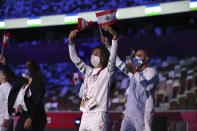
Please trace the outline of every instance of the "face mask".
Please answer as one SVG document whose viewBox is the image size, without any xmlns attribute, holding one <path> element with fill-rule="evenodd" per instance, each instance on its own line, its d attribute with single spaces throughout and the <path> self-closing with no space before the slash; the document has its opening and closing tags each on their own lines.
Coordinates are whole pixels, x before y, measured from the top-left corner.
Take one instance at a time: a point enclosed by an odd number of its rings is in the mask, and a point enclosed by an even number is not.
<svg viewBox="0 0 197 131">
<path fill-rule="evenodd" d="M 143 63 L 144 60 L 137 56 L 136 56 L 134 60 L 133 59 L 133 64 L 139 68 Z"/>
<path fill-rule="evenodd" d="M 100 63 L 100 58 L 98 56 L 92 55 L 91 58 L 91 64 L 95 67 L 99 65 Z"/>
<path fill-rule="evenodd" d="M 29 69 L 26 69 L 22 70 L 22 77 L 27 78 L 31 77 L 30 76 L 30 72 Z"/>
</svg>

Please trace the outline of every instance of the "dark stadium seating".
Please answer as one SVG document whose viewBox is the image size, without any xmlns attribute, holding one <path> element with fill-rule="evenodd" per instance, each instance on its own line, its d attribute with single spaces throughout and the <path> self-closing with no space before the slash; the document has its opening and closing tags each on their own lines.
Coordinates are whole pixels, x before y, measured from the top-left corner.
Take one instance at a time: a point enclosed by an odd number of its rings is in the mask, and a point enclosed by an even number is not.
<svg viewBox="0 0 197 131">
<path fill-rule="evenodd" d="M 105 10 L 115 8 L 120 8 L 136 6 L 143 5 L 154 4 L 164 2 L 179 1 L 177 0 L 113 0 L 109 1 L 101 0 L 7 0 L 3 1 L 0 1 L 0 14 L 1 18 L 0 19 L 17 18 L 26 17 L 30 17 L 41 16 L 50 15 L 70 13 L 75 13 L 91 11 L 96 10 Z"/>
<path fill-rule="evenodd" d="M 179 60 L 172 57 L 168 57 L 167 61 L 163 61 L 156 59 L 152 59 L 151 65 L 158 70 L 160 81 L 155 97 L 156 102 L 155 103 L 155 109 L 160 111 L 169 110 L 186 110 L 197 109 L 197 105 L 196 101 L 197 95 L 197 87 L 195 82 L 197 75 L 197 57 L 192 57 Z M 51 111 L 75 111 L 79 110 L 80 101 L 79 94 L 80 85 L 72 86 L 71 82 L 72 74 L 72 70 L 67 69 L 69 68 L 72 69 L 74 65 L 71 63 L 58 63 L 56 64 L 41 64 L 42 71 L 44 76 L 47 90 L 46 95 L 45 104 L 46 110 Z M 124 110 L 124 105 L 127 98 L 127 94 L 126 89 L 129 81 L 127 79 L 121 72 L 116 72 L 116 81 L 114 85 L 113 83 L 110 105 L 110 110 L 116 111 L 120 111 Z M 25 66 L 23 65 L 12 66 L 16 73 L 20 75 L 21 69 Z M 164 71 L 163 72 L 162 68 L 169 69 Z M 180 84 L 185 82 L 187 85 Z"/>
</svg>

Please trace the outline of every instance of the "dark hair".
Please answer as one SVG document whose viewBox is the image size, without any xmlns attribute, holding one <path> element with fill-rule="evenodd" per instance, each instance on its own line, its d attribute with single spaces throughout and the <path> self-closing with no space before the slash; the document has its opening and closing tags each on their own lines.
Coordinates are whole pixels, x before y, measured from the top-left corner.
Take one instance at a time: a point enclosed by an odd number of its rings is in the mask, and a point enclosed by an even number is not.
<svg viewBox="0 0 197 131">
<path fill-rule="evenodd" d="M 6 82 L 9 82 L 11 85 L 11 81 L 9 80 L 11 80 L 7 75 L 5 71 L 1 69 L 0 71 L 6 76 Z"/>
<path fill-rule="evenodd" d="M 148 55 L 150 55 L 148 51 L 144 49 L 137 49 L 137 51 L 136 52 L 140 50 L 144 51 L 145 55 L 149 57 L 151 57 Z"/>
<path fill-rule="evenodd" d="M 99 45 L 98 47 L 97 45 L 94 49 L 93 47 L 92 54 L 95 49 L 99 49 L 101 52 L 101 61 L 102 67 L 105 67 L 103 68 L 107 67 L 108 62 L 110 55 L 110 53 L 107 48 L 103 45 Z"/>
<path fill-rule="evenodd" d="M 30 76 L 32 79 L 32 83 L 34 83 L 37 88 L 37 85 L 42 84 L 40 85 L 44 85 L 44 82 L 42 74 L 40 67 L 40 65 L 35 61 L 28 61 L 27 65 L 26 66 L 27 70 L 28 68 L 30 72 Z"/>
</svg>

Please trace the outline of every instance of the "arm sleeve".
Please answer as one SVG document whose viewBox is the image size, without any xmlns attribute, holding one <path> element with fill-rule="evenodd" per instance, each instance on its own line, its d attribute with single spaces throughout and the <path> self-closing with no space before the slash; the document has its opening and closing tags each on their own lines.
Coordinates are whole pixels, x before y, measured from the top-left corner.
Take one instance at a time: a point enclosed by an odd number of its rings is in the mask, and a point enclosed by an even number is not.
<svg viewBox="0 0 197 131">
<path fill-rule="evenodd" d="M 110 50 L 110 55 L 107 67 L 108 68 L 108 72 L 112 72 L 115 71 L 116 63 L 117 50 L 118 46 L 118 40 L 113 40 L 112 38 L 112 46 Z"/>
<path fill-rule="evenodd" d="M 116 67 L 120 69 L 124 74 L 128 76 L 130 74 L 126 67 L 126 64 L 118 57 L 120 56 L 116 56 Z M 109 49 L 108 50 L 110 51 L 111 50 L 111 46 L 107 48 Z"/>
<path fill-rule="evenodd" d="M 80 98 L 84 97 L 83 96 L 83 89 L 84 85 L 83 82 L 80 88 L 79 95 Z"/>
<path fill-rule="evenodd" d="M 6 96 L 6 104 L 7 102 L 6 110 L 5 114 L 6 114 L 4 119 L 8 120 L 10 117 L 8 111 L 8 98 L 10 91 L 12 87 L 8 87 L 7 90 L 8 88 Z"/>
<path fill-rule="evenodd" d="M 88 72 L 91 70 L 92 70 L 92 68 L 84 63 L 78 56 L 76 52 L 75 45 L 73 44 L 71 45 L 69 45 L 69 54 L 70 58 L 72 61 L 83 75 L 85 76 L 87 73 Z"/>
<path fill-rule="evenodd" d="M 137 83 L 141 85 L 142 87 L 146 88 L 147 92 L 148 91 L 150 90 L 158 84 L 159 80 L 159 78 L 157 74 L 156 70 L 152 69 L 149 69 L 148 73 L 144 74 L 139 74 L 141 73 L 137 72 L 134 74 L 134 77 Z"/>
</svg>

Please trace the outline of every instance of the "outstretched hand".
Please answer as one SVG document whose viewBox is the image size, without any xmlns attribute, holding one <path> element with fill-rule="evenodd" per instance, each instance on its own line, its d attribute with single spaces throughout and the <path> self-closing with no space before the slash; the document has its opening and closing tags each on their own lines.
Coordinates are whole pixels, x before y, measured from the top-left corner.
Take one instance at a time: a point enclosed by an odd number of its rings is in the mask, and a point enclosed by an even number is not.
<svg viewBox="0 0 197 131">
<path fill-rule="evenodd" d="M 104 31 L 108 31 L 112 36 L 113 34 L 113 39 L 117 39 L 117 32 L 108 25 L 103 25 L 102 28 Z"/>
<path fill-rule="evenodd" d="M 132 62 L 128 62 L 126 66 L 129 72 L 133 73 L 134 75 L 136 73 L 138 69 Z"/>
<path fill-rule="evenodd" d="M 0 55 L 0 63 L 4 65 L 6 64 L 6 60 L 4 56 L 2 55 Z"/>
<path fill-rule="evenodd" d="M 106 37 L 102 35 L 101 37 L 101 41 L 107 48 L 111 45 L 110 44 L 107 37 Z"/>
<path fill-rule="evenodd" d="M 76 30 L 72 30 L 69 35 L 69 44 L 73 44 L 73 41 L 77 34 L 77 28 Z"/>
</svg>

